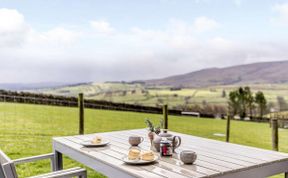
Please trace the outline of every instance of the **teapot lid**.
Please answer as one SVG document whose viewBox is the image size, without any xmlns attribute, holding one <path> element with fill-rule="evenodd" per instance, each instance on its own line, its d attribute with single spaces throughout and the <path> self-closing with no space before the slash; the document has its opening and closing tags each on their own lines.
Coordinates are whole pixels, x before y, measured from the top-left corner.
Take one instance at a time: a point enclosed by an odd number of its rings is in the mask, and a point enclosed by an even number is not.
<svg viewBox="0 0 288 178">
<path fill-rule="evenodd" d="M 169 133 L 167 133 L 167 129 L 165 133 L 165 130 L 163 133 L 163 129 L 162 131 L 159 135 L 159 136 L 164 137 L 172 137 L 173 135 Z"/>
</svg>

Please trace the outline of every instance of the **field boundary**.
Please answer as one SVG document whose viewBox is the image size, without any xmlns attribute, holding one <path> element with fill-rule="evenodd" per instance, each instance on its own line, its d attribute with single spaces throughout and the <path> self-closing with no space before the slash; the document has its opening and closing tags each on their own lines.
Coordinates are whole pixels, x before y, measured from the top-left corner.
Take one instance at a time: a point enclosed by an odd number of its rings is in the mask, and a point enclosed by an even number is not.
<svg viewBox="0 0 288 178">
<path fill-rule="evenodd" d="M 76 97 L 70 97 L 55 95 L 40 94 L 36 93 L 22 92 L 16 92 L 12 91 L 0 90 L 0 102 L 21 103 L 29 104 L 50 105 L 55 106 L 78 107 L 78 98 Z M 112 102 L 100 100 L 85 99 L 84 102 L 84 108 L 97 109 L 110 110 L 127 111 L 147 113 L 162 114 L 162 107 L 156 107 L 136 105 L 131 104 L 119 103 Z M 181 110 L 169 109 L 169 114 L 172 115 L 181 115 Z"/>
<path fill-rule="evenodd" d="M 18 92 L 14 91 L 0 90 L 0 102 L 17 103 L 33 104 L 44 105 L 58 106 L 73 107 L 78 107 L 78 97 L 70 97 L 58 95 L 45 94 L 25 92 Z M 131 104 L 111 102 L 102 100 L 84 99 L 84 107 L 88 109 L 114 110 L 119 111 L 125 111 L 145 113 L 159 114 L 163 113 L 161 104 L 159 107 L 146 106 Z M 242 120 L 240 121 L 257 122 L 268 122 L 271 120 L 268 118 L 263 118 L 253 117 L 248 120 Z M 182 115 L 182 110 L 172 109 L 168 110 L 169 115 Z M 200 118 L 215 118 L 215 115 L 212 113 L 200 113 Z M 220 117 L 225 120 L 225 113 Z M 239 120 L 234 118 L 233 118 L 233 120 Z"/>
</svg>

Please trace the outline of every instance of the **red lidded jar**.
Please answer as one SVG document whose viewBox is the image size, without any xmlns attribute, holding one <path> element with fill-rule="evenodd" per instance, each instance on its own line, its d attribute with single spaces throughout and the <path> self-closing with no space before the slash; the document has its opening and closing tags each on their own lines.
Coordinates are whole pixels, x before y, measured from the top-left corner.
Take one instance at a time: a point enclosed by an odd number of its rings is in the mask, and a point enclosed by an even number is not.
<svg viewBox="0 0 288 178">
<path fill-rule="evenodd" d="M 173 152 L 172 146 L 172 142 L 168 140 L 162 140 L 160 143 L 160 152 L 161 156 L 172 156 Z"/>
</svg>

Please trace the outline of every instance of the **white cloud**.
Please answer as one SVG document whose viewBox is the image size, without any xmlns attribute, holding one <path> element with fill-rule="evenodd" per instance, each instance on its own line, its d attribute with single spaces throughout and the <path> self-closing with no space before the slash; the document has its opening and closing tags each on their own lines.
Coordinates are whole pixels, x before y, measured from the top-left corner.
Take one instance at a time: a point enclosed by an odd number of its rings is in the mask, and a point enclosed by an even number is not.
<svg viewBox="0 0 288 178">
<path fill-rule="evenodd" d="M 97 32 L 103 34 L 113 34 L 111 33 L 115 32 L 114 28 L 111 27 L 110 23 L 104 20 L 100 20 L 98 21 L 90 21 L 90 24 L 93 29 Z"/>
<path fill-rule="evenodd" d="M 288 3 L 284 3 L 282 4 L 278 4 L 274 5 L 272 9 L 277 13 L 277 16 L 272 18 L 272 22 L 280 25 L 288 25 Z"/>
<path fill-rule="evenodd" d="M 19 47 L 23 48 L 25 46 L 42 45 L 46 46 L 47 45 L 57 45 L 55 46 L 63 45 L 67 45 L 71 44 L 78 39 L 81 35 L 81 33 L 76 31 L 67 29 L 62 27 L 56 27 L 51 29 L 47 31 L 41 32 L 34 29 L 30 26 L 28 22 L 26 22 L 24 17 L 21 13 L 14 9 L 0 9 L 0 48 L 12 48 Z"/>
<path fill-rule="evenodd" d="M 144 40 L 149 40 L 150 43 L 155 42 L 160 42 L 165 45 L 168 45 L 173 48 L 182 48 L 186 49 L 198 44 L 201 43 L 197 38 L 198 37 L 200 32 L 203 32 L 217 28 L 220 25 L 214 20 L 212 20 L 206 17 L 199 17 L 194 20 L 194 23 L 188 23 L 184 21 L 177 19 L 171 19 L 165 29 L 159 30 L 155 30 L 149 29 L 147 30 L 136 27 L 132 28 L 132 32 L 134 33 L 130 34 L 138 37 L 136 38 L 141 38 Z"/>
<path fill-rule="evenodd" d="M 1 9 L 0 10 L 0 47 L 9 47 L 18 46 L 25 42 L 25 41 L 30 30 L 31 30 L 29 26 L 25 21 L 24 16 L 16 10 L 3 8 Z"/>
<path fill-rule="evenodd" d="M 213 30 L 219 27 L 221 25 L 218 22 L 213 19 L 208 18 L 204 16 L 200 17 L 199 17 L 195 19 L 194 23 L 194 27 L 197 32 L 203 32 Z"/>
<path fill-rule="evenodd" d="M 30 38 L 29 38 L 31 43 L 39 45 L 40 44 L 60 45 L 69 45 L 74 43 L 80 37 L 81 37 L 82 34 L 83 33 L 72 30 L 66 29 L 62 27 L 57 27 L 45 32 L 37 32 L 31 33 Z"/>
</svg>

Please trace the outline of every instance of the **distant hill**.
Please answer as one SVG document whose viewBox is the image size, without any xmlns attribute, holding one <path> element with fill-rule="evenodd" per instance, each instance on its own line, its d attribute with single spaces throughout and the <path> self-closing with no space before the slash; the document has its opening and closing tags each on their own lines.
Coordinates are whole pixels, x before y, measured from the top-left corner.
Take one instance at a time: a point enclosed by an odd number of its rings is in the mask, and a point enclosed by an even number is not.
<svg viewBox="0 0 288 178">
<path fill-rule="evenodd" d="M 23 83 L 0 83 L 0 89 L 13 90 L 28 90 L 40 92 L 47 91 L 54 93 L 57 90 L 61 94 L 65 93 L 71 95 L 71 93 L 80 92 L 92 93 L 103 92 L 102 90 L 109 90 L 113 89 L 122 91 L 123 88 L 117 86 L 122 86 L 126 89 L 130 87 L 135 88 L 135 85 L 142 85 L 144 88 L 172 87 L 178 88 L 185 87 L 202 88 L 214 86 L 228 86 L 260 84 L 288 84 L 288 61 L 279 61 L 277 62 L 264 62 L 221 68 L 209 68 L 180 75 L 176 75 L 159 79 L 144 80 L 130 81 L 131 82 L 123 81 L 113 81 L 99 84 L 91 82 L 79 83 L 59 83 L 55 82 L 22 84 Z M 101 91 L 98 91 L 100 85 Z M 73 91 L 69 92 L 72 87 Z"/>
<path fill-rule="evenodd" d="M 206 87 L 220 85 L 231 85 L 254 84 L 277 84 L 288 83 L 288 61 L 282 61 L 278 62 L 265 62 L 234 66 L 230 67 L 222 68 L 210 68 L 197 71 L 181 75 L 177 75 L 164 78 L 160 79 L 147 80 L 144 82 L 148 85 L 153 85 L 157 86 L 162 85 L 167 85 L 177 87 Z"/>
</svg>

